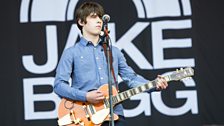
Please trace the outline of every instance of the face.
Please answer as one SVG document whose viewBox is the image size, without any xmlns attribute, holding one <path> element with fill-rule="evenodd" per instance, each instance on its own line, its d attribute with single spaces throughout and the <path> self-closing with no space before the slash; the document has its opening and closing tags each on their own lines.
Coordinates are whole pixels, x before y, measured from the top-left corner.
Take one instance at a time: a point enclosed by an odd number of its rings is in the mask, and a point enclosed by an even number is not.
<svg viewBox="0 0 224 126">
<path fill-rule="evenodd" d="M 103 23 L 101 18 L 97 15 L 95 14 L 97 13 L 91 13 L 88 17 L 87 15 L 86 22 L 88 23 L 80 22 L 79 22 L 82 27 L 83 25 L 83 35 L 86 35 L 97 36 L 101 33 L 102 25 Z"/>
</svg>

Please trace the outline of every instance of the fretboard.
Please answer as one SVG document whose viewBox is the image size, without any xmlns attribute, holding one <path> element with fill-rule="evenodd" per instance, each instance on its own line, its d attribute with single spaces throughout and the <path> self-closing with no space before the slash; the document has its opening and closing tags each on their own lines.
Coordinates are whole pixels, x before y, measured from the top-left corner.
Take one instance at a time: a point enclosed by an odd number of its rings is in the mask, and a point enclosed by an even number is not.
<svg viewBox="0 0 224 126">
<path fill-rule="evenodd" d="M 117 105 L 116 104 L 125 100 L 135 95 L 151 89 L 156 87 L 157 81 L 157 79 L 156 79 L 152 81 L 151 81 L 146 84 L 139 86 L 135 88 L 130 89 L 126 91 L 120 93 L 112 97 L 113 105 Z M 167 82 L 170 81 L 170 77 L 169 75 L 164 77 Z"/>
</svg>

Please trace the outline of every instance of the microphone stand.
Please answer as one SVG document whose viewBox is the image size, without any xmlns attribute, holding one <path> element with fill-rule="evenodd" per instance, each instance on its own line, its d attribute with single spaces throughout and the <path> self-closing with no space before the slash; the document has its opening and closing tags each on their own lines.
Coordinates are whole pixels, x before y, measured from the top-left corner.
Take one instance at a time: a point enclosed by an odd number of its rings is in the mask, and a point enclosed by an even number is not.
<svg viewBox="0 0 224 126">
<path fill-rule="evenodd" d="M 110 119 L 109 123 L 112 124 L 108 126 L 114 126 L 114 122 L 113 109 L 113 103 L 112 99 L 113 95 L 112 90 L 112 83 L 111 68 L 111 58 L 113 57 L 110 57 L 110 50 L 111 52 L 110 48 L 109 39 L 110 41 L 109 34 L 108 25 L 108 21 L 105 21 L 104 24 L 104 43 L 105 43 L 107 48 L 106 49 L 107 57 L 107 61 L 108 77 L 108 86 L 109 90 L 108 92 L 109 96 L 109 100 L 110 114 Z"/>
</svg>

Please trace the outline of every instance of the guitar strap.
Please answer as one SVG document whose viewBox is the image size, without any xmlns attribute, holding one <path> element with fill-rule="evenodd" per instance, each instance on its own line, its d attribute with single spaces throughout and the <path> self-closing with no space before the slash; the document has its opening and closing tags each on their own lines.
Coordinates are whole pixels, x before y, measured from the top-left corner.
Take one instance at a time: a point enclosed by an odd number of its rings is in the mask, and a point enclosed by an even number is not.
<svg viewBox="0 0 224 126">
<path fill-rule="evenodd" d="M 110 58 L 110 68 L 111 68 L 111 72 L 114 80 L 114 83 L 115 83 L 117 91 L 119 92 L 119 88 L 118 88 L 118 82 L 116 81 L 115 73 L 114 73 L 114 69 L 112 63 L 113 63 L 113 56 L 112 55 L 111 49 L 109 50 L 109 58 Z M 104 49 L 104 51 L 106 58 L 108 58 L 108 56 L 107 56 L 107 44 L 106 43 L 101 44 L 103 45 L 103 49 Z M 110 47 L 109 47 L 110 48 Z M 108 61 L 108 60 L 107 61 Z"/>
</svg>

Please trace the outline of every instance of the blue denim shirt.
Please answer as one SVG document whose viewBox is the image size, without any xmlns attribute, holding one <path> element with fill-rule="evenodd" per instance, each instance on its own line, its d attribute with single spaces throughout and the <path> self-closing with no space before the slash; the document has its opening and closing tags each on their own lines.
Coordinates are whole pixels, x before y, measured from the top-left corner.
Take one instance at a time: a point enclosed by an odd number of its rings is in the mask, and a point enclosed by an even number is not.
<svg viewBox="0 0 224 126">
<path fill-rule="evenodd" d="M 108 83 L 108 76 L 106 58 L 101 43 L 95 46 L 90 42 L 83 38 L 81 38 L 79 42 L 78 42 L 73 46 L 65 50 L 62 55 L 56 70 L 56 75 L 54 85 L 54 89 L 55 93 L 62 97 L 80 101 L 86 101 L 86 93 L 91 90 L 98 89 L 102 85 Z M 116 78 L 118 78 L 118 75 L 127 83 L 130 88 L 138 86 L 149 82 L 141 76 L 136 74 L 127 64 L 125 59 L 123 55 L 119 49 L 115 47 L 112 47 L 113 59 L 113 66 Z M 117 104 L 114 109 L 114 112 L 119 115 L 123 115 L 123 108 L 121 104 Z M 70 76 L 72 79 L 71 85 L 70 87 L 69 82 Z"/>
</svg>

